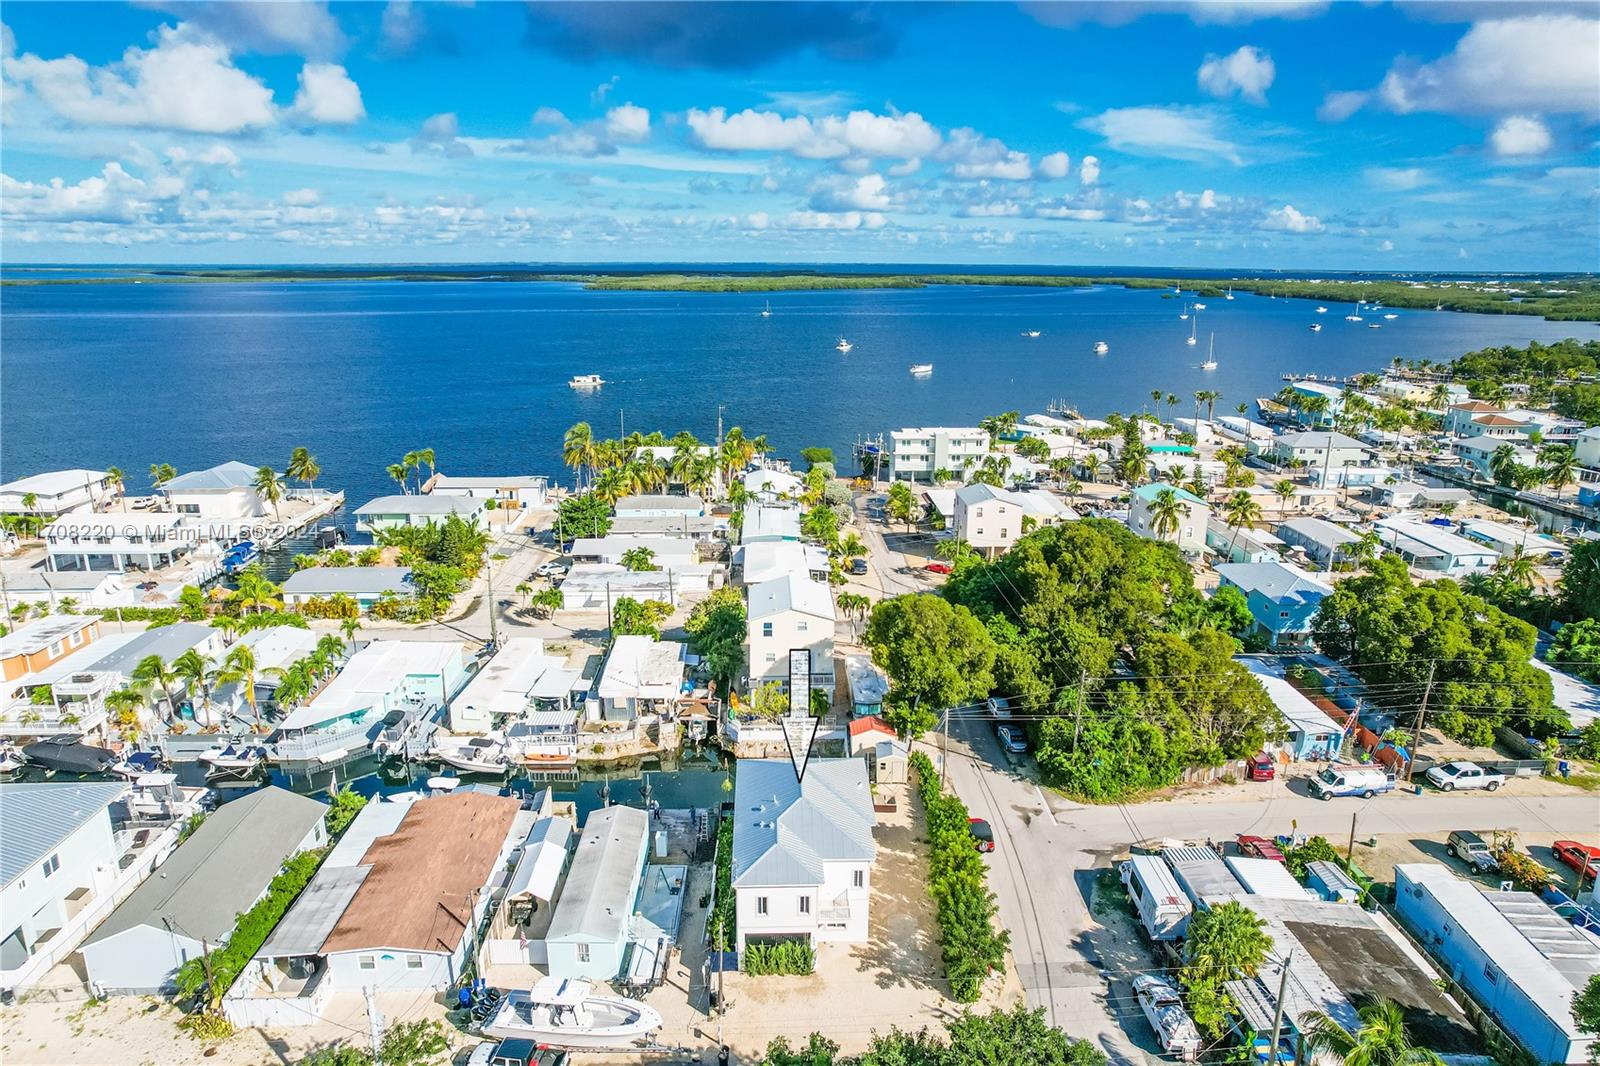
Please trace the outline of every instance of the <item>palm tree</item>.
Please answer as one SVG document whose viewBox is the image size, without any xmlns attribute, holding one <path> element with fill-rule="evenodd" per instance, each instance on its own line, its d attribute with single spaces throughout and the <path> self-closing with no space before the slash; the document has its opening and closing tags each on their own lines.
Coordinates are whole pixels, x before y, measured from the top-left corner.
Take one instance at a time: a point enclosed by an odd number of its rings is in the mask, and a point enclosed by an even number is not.
<svg viewBox="0 0 1600 1066">
<path fill-rule="evenodd" d="M 1515 448 L 1509 444 L 1501 444 L 1491 455 L 1488 465 L 1489 473 L 1496 483 L 1502 485 L 1509 484 L 1514 478 L 1517 465 Z"/>
<path fill-rule="evenodd" d="M 1555 490 L 1557 499 L 1559 499 L 1563 488 L 1574 481 L 1578 466 L 1576 455 L 1573 447 L 1562 444 L 1552 444 L 1544 447 L 1539 454 L 1539 460 L 1543 464 L 1542 475 L 1546 483 Z"/>
<path fill-rule="evenodd" d="M 1241 489 L 1231 495 L 1226 502 L 1224 511 L 1227 525 L 1235 531 L 1230 543 L 1230 556 L 1240 529 L 1261 520 L 1262 516 L 1262 509 L 1252 494 Z"/>
<path fill-rule="evenodd" d="M 1282 479 L 1274 484 L 1274 491 L 1280 499 L 1280 512 L 1287 513 L 1290 499 L 1296 494 L 1295 484 L 1290 479 Z"/>
<path fill-rule="evenodd" d="M 1101 465 L 1101 460 L 1098 452 L 1092 451 L 1083 457 L 1079 464 L 1089 476 L 1091 483 L 1098 483 L 1098 471 Z"/>
<path fill-rule="evenodd" d="M 125 486 L 125 475 L 122 469 L 116 466 L 110 466 L 107 471 L 107 478 L 117 498 L 122 501 L 122 509 L 125 513 L 127 509 L 124 490 Z"/>
<path fill-rule="evenodd" d="M 1451 397 L 1450 387 L 1444 382 L 1439 382 L 1431 390 L 1428 397 L 1428 404 L 1442 411 L 1449 405 Z"/>
<path fill-rule="evenodd" d="M 234 647 L 230 652 L 216 675 L 217 684 L 237 684 L 241 686 L 246 699 L 251 709 L 253 719 L 259 728 L 261 720 L 255 689 L 257 670 L 257 662 L 252 648 L 247 644 L 241 644 Z"/>
<path fill-rule="evenodd" d="M 1493 570 L 1505 583 L 1527 589 L 1532 589 L 1537 582 L 1537 573 L 1533 558 L 1525 554 L 1520 544 L 1514 550 L 1512 555 L 1501 559 L 1494 564 Z"/>
<path fill-rule="evenodd" d="M 314 484 L 321 472 L 319 463 L 306 447 L 296 447 L 293 451 L 285 472 L 288 477 L 301 481 L 309 489 L 314 489 Z"/>
<path fill-rule="evenodd" d="M 272 504 L 275 520 L 280 519 L 279 505 L 284 496 L 284 484 L 278 474 L 269 466 L 260 466 L 256 472 L 252 486 L 261 499 Z"/>
<path fill-rule="evenodd" d="M 1308 1060 L 1325 1061 L 1351 1066 L 1442 1066 L 1443 1060 L 1433 1051 L 1413 1045 L 1408 1037 L 1402 1008 L 1391 1000 L 1380 998 L 1357 1009 L 1361 1025 L 1354 1034 L 1323 1012 L 1312 1012 L 1302 1019 L 1301 1029 L 1305 1036 Z"/>
<path fill-rule="evenodd" d="M 113 721 L 126 740 L 131 743 L 137 743 L 140 733 L 138 711 L 145 703 L 145 697 L 132 688 L 123 688 L 111 692 L 104 697 L 105 707 L 113 714 Z"/>
<path fill-rule="evenodd" d="M 586 422 L 579 422 L 570 427 L 563 436 L 562 454 L 563 462 L 573 469 L 575 476 L 581 478 L 584 472 L 593 468 L 595 461 L 595 444 L 591 426 Z"/>
<path fill-rule="evenodd" d="M 613 467 L 602 470 L 594 479 L 591 490 L 608 504 L 613 505 L 630 491 L 628 480 L 621 470 Z"/>
<path fill-rule="evenodd" d="M 171 668 L 174 674 L 184 682 L 185 689 L 191 698 L 198 694 L 202 697 L 203 705 L 209 705 L 210 695 L 207 683 L 211 667 L 211 661 L 196 649 L 191 648 L 172 661 Z"/>
<path fill-rule="evenodd" d="M 1163 539 L 1177 531 L 1183 518 L 1189 515 L 1189 505 L 1179 497 L 1173 488 L 1161 488 L 1149 505 L 1149 510 L 1152 532 Z"/>
<path fill-rule="evenodd" d="M 844 535 L 839 544 L 839 549 L 841 556 L 847 559 L 853 559 L 866 554 L 866 546 L 858 535 L 853 531 Z"/>
<path fill-rule="evenodd" d="M 158 488 L 177 477 L 177 471 L 171 464 L 159 463 L 152 463 L 149 469 L 153 487 Z"/>
<path fill-rule="evenodd" d="M 409 469 L 402 463 L 388 465 L 386 469 L 388 476 L 400 485 L 403 494 L 409 494 L 409 487 L 408 483 Z"/>
<path fill-rule="evenodd" d="M 340 624 L 340 628 L 345 640 L 346 644 L 353 648 L 356 634 L 359 630 L 360 626 L 358 619 L 352 618 L 344 618 Z"/>
<path fill-rule="evenodd" d="M 234 595 L 245 613 L 281 609 L 283 605 L 278 596 L 280 588 L 265 577 L 257 567 L 250 567 L 240 573 Z"/>
<path fill-rule="evenodd" d="M 344 641 L 331 634 L 327 634 L 319 639 L 315 649 L 316 654 L 324 656 L 330 664 L 344 656 L 346 650 Z"/>
<path fill-rule="evenodd" d="M 172 721 L 176 716 L 177 710 L 175 700 L 172 694 L 172 686 L 180 678 L 157 654 L 151 654 L 139 661 L 131 674 L 132 680 L 148 688 L 159 687 L 167 703 L 169 711 L 167 721 Z"/>
<path fill-rule="evenodd" d="M 411 453 L 415 458 L 418 469 L 419 485 L 419 493 L 422 486 L 420 475 L 420 465 L 425 464 L 429 467 L 430 481 L 436 474 L 436 452 L 431 446 Z"/>
</svg>

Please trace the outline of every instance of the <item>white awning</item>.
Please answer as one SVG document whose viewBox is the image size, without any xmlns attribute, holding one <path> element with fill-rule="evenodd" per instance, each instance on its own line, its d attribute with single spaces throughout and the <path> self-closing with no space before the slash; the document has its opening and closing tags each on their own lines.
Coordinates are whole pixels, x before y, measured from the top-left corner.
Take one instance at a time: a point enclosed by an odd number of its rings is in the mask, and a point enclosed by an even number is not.
<svg viewBox="0 0 1600 1066">
<path fill-rule="evenodd" d="M 540 820 L 530 833 L 526 844 L 508 884 L 507 899 L 526 896 L 548 902 L 553 898 L 565 864 L 572 827 L 567 819 L 555 816 L 550 816 Z"/>
</svg>

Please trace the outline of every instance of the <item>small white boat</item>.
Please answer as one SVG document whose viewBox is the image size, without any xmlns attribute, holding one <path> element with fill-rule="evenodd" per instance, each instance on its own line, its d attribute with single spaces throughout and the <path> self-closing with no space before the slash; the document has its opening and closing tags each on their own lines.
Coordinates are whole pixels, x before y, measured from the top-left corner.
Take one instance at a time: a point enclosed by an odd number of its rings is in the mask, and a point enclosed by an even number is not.
<svg viewBox="0 0 1600 1066">
<path fill-rule="evenodd" d="M 436 740 L 430 753 L 441 762 L 465 773 L 500 774 L 511 768 L 511 759 L 509 749 L 503 737 L 496 732 L 480 737 L 441 737 Z"/>
<path fill-rule="evenodd" d="M 1197 336 L 1196 331 L 1198 318 L 1197 314 L 1191 322 L 1191 335 L 1185 341 L 1186 345 L 1194 347 L 1197 343 Z"/>
<path fill-rule="evenodd" d="M 450 793 L 462 783 L 461 778 L 453 776 L 437 775 L 428 778 L 425 783 L 430 792 Z"/>
<path fill-rule="evenodd" d="M 1368 329 L 1378 329 L 1382 328 L 1381 323 L 1368 323 Z"/>
<path fill-rule="evenodd" d="M 1173 292 L 1174 295 L 1181 295 L 1181 288 L 1179 285 L 1175 285 Z"/>
<path fill-rule="evenodd" d="M 1096 342 L 1093 347 L 1093 352 L 1098 355 L 1105 354 L 1109 351 L 1109 346 L 1106 341 L 1102 340 Z"/>
<path fill-rule="evenodd" d="M 510 991 L 482 1027 L 483 1035 L 498 1039 L 529 1039 L 542 1046 L 589 1050 L 626 1049 L 644 1040 L 663 1026 L 661 1015 L 650 1006 L 624 997 L 592 993 L 590 982 L 546 976 L 527 991 Z"/>
<path fill-rule="evenodd" d="M 1315 312 L 1319 314 L 1324 314 L 1328 311 L 1327 307 L 1319 305 L 1315 308 Z"/>
<path fill-rule="evenodd" d="M 1363 318 L 1359 313 L 1362 304 L 1358 303 L 1351 313 L 1345 316 L 1345 321 L 1358 322 L 1363 321 Z"/>
<path fill-rule="evenodd" d="M 9 744 L 0 745 L 0 774 L 9 774 L 18 771 L 26 764 L 26 760 L 20 752 L 13 746 Z"/>
<path fill-rule="evenodd" d="M 1027 330 L 1022 332 L 1022 335 L 1031 339 L 1035 339 L 1041 336 L 1041 330 Z"/>
<path fill-rule="evenodd" d="M 1224 296 L 1225 300 L 1230 301 L 1234 300 L 1234 296 L 1232 291 L 1230 286 Z"/>
<path fill-rule="evenodd" d="M 1208 348 L 1208 354 L 1206 360 L 1199 365 L 1200 369 L 1208 371 L 1216 369 L 1218 364 L 1214 357 L 1214 333 L 1211 333 Z"/>
<path fill-rule="evenodd" d="M 1206 309 L 1207 305 L 1201 302 L 1197 302 L 1192 305 L 1193 311 L 1202 311 Z"/>
<path fill-rule="evenodd" d="M 836 349 L 842 353 L 847 353 L 854 347 L 849 341 L 841 337 L 836 345 Z"/>
<path fill-rule="evenodd" d="M 602 377 L 597 374 L 581 374 L 572 376 L 568 383 L 571 388 L 583 390 L 598 389 L 605 383 Z"/>
<path fill-rule="evenodd" d="M 1188 320 L 1190 317 L 1189 305 L 1186 304 L 1183 311 L 1179 316 L 1180 320 Z"/>
<path fill-rule="evenodd" d="M 1133 985 L 1135 995 L 1143 1012 L 1157 1035 L 1163 1050 L 1178 1057 L 1181 1061 L 1192 1062 L 1198 1059 L 1203 1043 L 1197 1028 L 1185 1009 L 1176 987 L 1162 978 L 1146 974 L 1134 978 Z"/>
<path fill-rule="evenodd" d="M 910 373 L 914 376 L 928 376 L 932 374 L 933 370 L 933 363 L 924 363 L 922 364 L 913 364 L 910 368 Z"/>
<path fill-rule="evenodd" d="M 1310 330 L 1314 332 L 1320 332 L 1322 329 L 1322 323 L 1312 323 L 1309 327 Z"/>
<path fill-rule="evenodd" d="M 1398 315 L 1394 313 L 1387 313 L 1382 316 L 1386 320 L 1394 320 L 1398 318 Z"/>
<path fill-rule="evenodd" d="M 1442 302 L 1438 302 L 1440 303 L 1436 303 L 1435 311 L 1442 311 L 1443 309 Z"/>
<path fill-rule="evenodd" d="M 264 745 L 254 745 L 241 742 L 231 742 L 212 746 L 197 757 L 199 762 L 207 765 L 210 773 L 247 773 L 255 770 L 268 760 L 268 752 Z"/>
<path fill-rule="evenodd" d="M 771 317 L 770 301 L 767 301 L 764 309 L 760 312 L 760 316 L 764 318 Z"/>
</svg>

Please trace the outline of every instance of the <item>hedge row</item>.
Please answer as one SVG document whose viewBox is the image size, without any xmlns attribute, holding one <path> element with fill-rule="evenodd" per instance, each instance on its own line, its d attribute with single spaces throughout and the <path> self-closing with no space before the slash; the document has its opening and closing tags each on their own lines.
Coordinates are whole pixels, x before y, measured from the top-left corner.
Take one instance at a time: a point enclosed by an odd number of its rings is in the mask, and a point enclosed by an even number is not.
<svg viewBox="0 0 1600 1066">
<path fill-rule="evenodd" d="M 995 927 L 996 902 L 986 883 L 986 869 L 970 831 L 968 810 L 959 798 L 944 793 L 929 758 L 919 751 L 909 757 L 925 812 L 930 846 L 929 890 L 937 905 L 944 967 L 954 1000 L 968 1004 L 978 999 L 983 981 L 992 971 L 1003 967 L 1010 934 Z"/>
</svg>

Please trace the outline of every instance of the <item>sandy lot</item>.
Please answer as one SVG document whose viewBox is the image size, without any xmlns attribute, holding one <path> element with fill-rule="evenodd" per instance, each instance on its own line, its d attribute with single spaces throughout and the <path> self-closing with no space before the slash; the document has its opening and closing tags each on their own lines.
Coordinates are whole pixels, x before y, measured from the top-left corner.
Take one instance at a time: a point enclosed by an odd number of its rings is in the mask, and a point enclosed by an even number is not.
<svg viewBox="0 0 1600 1066">
<path fill-rule="evenodd" d="M 1471 877 L 1487 887 L 1498 888 L 1501 878 L 1494 874 L 1474 874 L 1462 863 L 1450 857 L 1446 849 L 1447 833 L 1432 834 L 1383 834 L 1369 839 L 1377 842 L 1374 847 L 1358 839 L 1354 858 L 1359 866 L 1379 881 L 1393 883 L 1395 865 L 1434 861 L 1445 865 L 1461 876 Z M 1576 839 L 1588 843 L 1600 843 L 1600 834 L 1579 835 L 1552 833 L 1517 833 L 1518 846 L 1555 873 L 1555 885 L 1570 894 L 1575 886 L 1576 872 L 1555 858 L 1550 846 L 1556 839 Z M 1493 846 L 1495 827 L 1490 825 L 1468 827 Z"/>
</svg>

